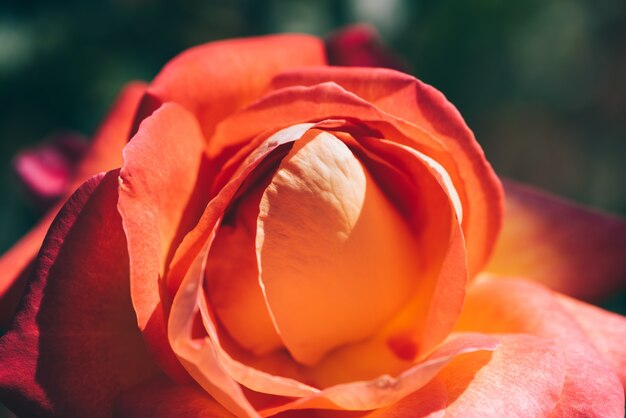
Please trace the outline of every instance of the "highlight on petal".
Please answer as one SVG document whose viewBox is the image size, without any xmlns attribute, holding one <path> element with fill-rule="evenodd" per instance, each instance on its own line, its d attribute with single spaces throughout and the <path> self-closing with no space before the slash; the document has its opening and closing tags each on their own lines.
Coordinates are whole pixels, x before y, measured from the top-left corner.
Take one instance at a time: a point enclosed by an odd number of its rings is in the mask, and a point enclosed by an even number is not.
<svg viewBox="0 0 626 418">
<path fill-rule="evenodd" d="M 127 85 L 119 95 L 106 118 L 99 128 L 92 141 L 87 152 L 76 169 L 76 172 L 65 193 L 65 197 L 60 199 L 59 203 L 47 212 L 35 227 L 19 241 L 0 258 L 0 326 L 6 326 L 12 316 L 23 290 L 28 267 L 37 254 L 49 227 L 65 200 L 86 180 L 97 173 L 120 167 L 122 147 L 126 144 L 137 105 L 145 89 L 143 83 L 135 82 Z"/>
<path fill-rule="evenodd" d="M 170 377 L 178 381 L 183 381 L 188 377 L 175 358 L 167 342 L 166 331 L 167 313 L 171 301 L 162 280 L 178 245 L 200 216 L 207 200 L 208 181 L 203 137 L 197 121 L 187 110 L 174 103 L 166 103 L 142 123 L 137 133 L 123 150 L 124 161 L 120 174 L 120 192 L 119 209 L 122 216 L 130 257 L 130 275 L 133 304 L 137 315 L 137 320 L 151 352 Z"/>
<path fill-rule="evenodd" d="M 299 66 L 324 65 L 326 60 L 323 43 L 320 39 L 307 35 L 287 34 L 241 39 L 223 40 L 191 48 L 176 57 L 165 66 L 148 88 L 148 92 L 141 105 L 136 121 L 137 125 L 165 102 L 176 102 L 196 116 L 206 139 L 209 140 L 216 125 L 224 118 L 260 97 L 266 90 L 274 75 L 287 68 Z"/>
<path fill-rule="evenodd" d="M 414 133 L 410 136 L 413 141 L 406 144 L 435 159 L 449 172 L 460 195 L 464 210 L 463 228 L 468 254 L 470 277 L 474 277 L 485 265 L 493 249 L 503 216 L 503 196 L 501 184 L 484 155 L 474 136 L 455 107 L 438 90 L 406 74 L 388 69 L 370 68 L 314 67 L 288 70 L 278 75 L 272 82 L 272 87 L 278 91 L 301 86 L 310 87 L 332 82 L 375 106 L 379 110 L 417 127 L 431 137 L 430 142 L 440 142 L 452 157 L 453 161 L 441 154 L 420 148 L 423 134 Z M 367 120 L 369 112 L 361 110 L 357 114 Z M 348 101 L 336 100 L 342 110 Z M 323 99 L 328 100 L 327 95 L 319 94 Z M 395 125 L 402 129 L 402 125 L 396 121 Z"/>
<path fill-rule="evenodd" d="M 11 328 L 0 340 L 0 394 L 2 401 L 22 416 L 79 416 L 108 417 L 111 413 L 113 400 L 122 391 L 156 374 L 158 370 L 149 357 L 135 323 L 130 297 L 128 274 L 128 257 L 120 218 L 116 209 L 118 170 L 91 178 L 70 198 L 54 221 L 44 241 L 19 312 L 16 315 Z"/>
<path fill-rule="evenodd" d="M 504 226 L 491 261 L 486 268 L 487 272 L 507 276 L 520 276 L 538 281 L 555 290 L 578 299 L 596 300 L 626 286 L 626 221 L 609 215 L 603 214 L 526 186 L 506 180 L 506 214 Z"/>
<path fill-rule="evenodd" d="M 622 416 L 624 412 L 624 390 L 614 370 L 605 361 L 575 319 L 566 311 L 553 292 L 538 284 L 523 280 L 489 276 L 482 276 L 479 280 L 472 284 L 468 291 L 467 299 L 456 330 L 468 332 L 505 333 L 520 333 L 529 334 L 553 340 L 564 357 L 565 363 L 565 378 L 562 392 L 554 413 L 564 416 L 582 416 L 613 417 Z"/>
</svg>

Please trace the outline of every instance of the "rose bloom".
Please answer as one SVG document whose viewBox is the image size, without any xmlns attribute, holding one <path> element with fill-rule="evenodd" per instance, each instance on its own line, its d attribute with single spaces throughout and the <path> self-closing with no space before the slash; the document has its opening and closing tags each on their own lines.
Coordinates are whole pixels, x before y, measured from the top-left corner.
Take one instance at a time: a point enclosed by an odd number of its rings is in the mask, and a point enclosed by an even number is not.
<svg viewBox="0 0 626 418">
<path fill-rule="evenodd" d="M 617 289 L 626 272 L 626 228 L 620 220 L 582 209 L 520 185 L 506 183 L 506 218 L 503 187 L 461 116 L 440 92 L 408 75 L 387 68 L 327 67 L 325 46 L 317 37 L 285 35 L 216 42 L 190 49 L 169 62 L 150 85 L 131 84 L 122 93 L 73 175 L 70 189 L 77 189 L 0 259 L 2 305 L 7 331 L 0 341 L 0 396 L 7 406 L 23 417 L 184 417 L 261 416 L 382 417 L 455 416 L 464 417 L 623 416 L 626 373 L 626 319 L 570 297 L 593 299 Z"/>
</svg>

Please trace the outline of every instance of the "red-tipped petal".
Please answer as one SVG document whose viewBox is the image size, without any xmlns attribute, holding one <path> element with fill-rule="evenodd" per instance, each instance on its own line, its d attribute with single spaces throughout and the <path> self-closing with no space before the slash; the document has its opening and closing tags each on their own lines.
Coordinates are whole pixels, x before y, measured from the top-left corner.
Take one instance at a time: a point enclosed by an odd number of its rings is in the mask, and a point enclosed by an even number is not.
<svg viewBox="0 0 626 418">
<path fill-rule="evenodd" d="M 601 355 L 594 347 L 584 331 L 575 320 L 558 301 L 555 294 L 541 285 L 528 281 L 485 276 L 470 286 L 465 307 L 457 325 L 458 329 L 464 331 L 496 333 L 524 333 L 554 340 L 565 357 L 566 374 L 562 392 L 555 412 L 567 416 L 614 417 L 623 415 L 624 401 L 624 390 L 615 372 L 604 360 Z"/>
<path fill-rule="evenodd" d="M 506 213 L 505 222 L 492 259 L 485 271 L 507 276 L 520 276 L 539 281 L 553 289 L 579 299 L 596 300 L 626 286 L 626 221 L 594 211 L 526 186 L 506 180 Z"/>
<path fill-rule="evenodd" d="M 165 102 L 172 101 L 180 104 L 197 117 L 201 124 L 204 135 L 208 141 L 217 123 L 232 113 L 256 99 L 267 90 L 271 79 L 279 72 L 288 68 L 299 66 L 325 65 L 325 51 L 321 40 L 312 36 L 291 34 L 219 41 L 192 48 L 182 53 L 167 64 L 151 84 L 138 116 L 137 124 Z"/>
<path fill-rule="evenodd" d="M 203 136 L 197 121 L 186 109 L 174 103 L 166 103 L 142 123 L 137 133 L 123 150 L 124 162 L 120 174 L 120 194 L 119 207 L 129 248 L 132 296 L 138 322 L 150 349 L 159 363 L 171 377 L 177 380 L 185 379 L 186 375 L 174 357 L 166 337 L 166 321 L 171 301 L 162 285 L 162 280 L 175 251 L 182 238 L 197 221 L 206 203 L 208 196 Z"/>
<path fill-rule="evenodd" d="M 127 251 L 120 217 L 116 209 L 118 170 L 91 178 L 70 198 L 53 223 L 38 256 L 25 298 L 9 332 L 0 339 L 0 393 L 7 404 L 21 415 L 26 416 L 105 417 L 110 416 L 113 400 L 120 392 L 154 375 L 157 369 L 150 359 L 137 328 L 130 298 Z"/>
<path fill-rule="evenodd" d="M 14 311 L 24 286 L 24 271 L 36 255 L 50 225 L 63 203 L 79 185 L 96 173 L 113 169 L 121 165 L 121 152 L 128 139 L 129 132 L 138 102 L 145 89 L 143 84 L 138 82 L 127 85 L 118 97 L 109 114 L 97 132 L 87 153 L 77 168 L 76 173 L 61 202 L 47 213 L 33 229 L 0 258 L 0 326 L 6 325 Z"/>
</svg>

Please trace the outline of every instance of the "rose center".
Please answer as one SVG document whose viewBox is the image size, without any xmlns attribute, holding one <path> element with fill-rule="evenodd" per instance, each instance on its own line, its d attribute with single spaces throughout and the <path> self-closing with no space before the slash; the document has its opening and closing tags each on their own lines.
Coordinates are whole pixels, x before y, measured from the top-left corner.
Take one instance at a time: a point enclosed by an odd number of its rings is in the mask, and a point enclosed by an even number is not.
<svg viewBox="0 0 626 418">
<path fill-rule="evenodd" d="M 403 306 L 412 293 L 418 277 L 417 252 L 416 244 L 404 221 L 359 161 L 345 144 L 331 134 L 321 131 L 315 138 L 298 140 L 283 160 L 261 198 L 257 223 L 256 244 L 259 279 L 272 321 L 285 346 L 297 361 L 310 365 L 316 363 L 328 350 L 372 336 Z"/>
<path fill-rule="evenodd" d="M 231 210 L 228 221 L 220 228 L 211 249 L 206 269 L 207 282 L 212 305 L 225 328 L 240 345 L 259 355 L 284 346 L 299 363 L 313 365 L 334 348 L 373 336 L 404 306 L 415 290 L 419 276 L 417 244 L 405 222 L 362 164 L 342 141 L 325 131 L 312 131 L 295 143 L 289 153 L 283 158 L 274 174 L 251 187 Z"/>
</svg>

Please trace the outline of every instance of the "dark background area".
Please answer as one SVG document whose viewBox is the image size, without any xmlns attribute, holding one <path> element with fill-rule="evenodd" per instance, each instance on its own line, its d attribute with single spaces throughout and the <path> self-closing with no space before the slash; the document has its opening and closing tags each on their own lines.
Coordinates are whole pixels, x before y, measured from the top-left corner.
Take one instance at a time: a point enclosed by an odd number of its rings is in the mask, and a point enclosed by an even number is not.
<svg viewBox="0 0 626 418">
<path fill-rule="evenodd" d="M 10 162 L 17 151 L 42 141 L 55 132 L 70 130 L 90 136 L 121 86 L 132 79 L 150 80 L 169 59 L 186 48 L 212 40 L 279 32 L 304 32 L 325 36 L 343 25 L 366 21 L 377 27 L 387 45 L 401 56 L 412 74 L 443 91 L 466 118 L 498 174 L 530 183 L 574 200 L 626 216 L 626 3 L 622 0 L 525 0 L 520 2 L 488 0 L 431 1 L 421 0 L 275 0 L 265 1 L 243 0 L 170 0 L 46 1 L 3 0 L 0 4 L 0 253 L 10 247 L 41 215 L 27 200 L 17 182 Z M 607 307 L 623 312 L 626 298 L 618 295 Z"/>
</svg>

